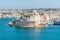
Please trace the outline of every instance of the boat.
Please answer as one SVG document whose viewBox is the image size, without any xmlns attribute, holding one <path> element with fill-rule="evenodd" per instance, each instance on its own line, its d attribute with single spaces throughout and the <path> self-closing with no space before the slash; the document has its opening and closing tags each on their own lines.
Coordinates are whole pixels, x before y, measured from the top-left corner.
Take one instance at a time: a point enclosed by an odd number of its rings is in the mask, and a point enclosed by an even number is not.
<svg viewBox="0 0 60 40">
<path fill-rule="evenodd" d="M 55 20 L 54 21 L 53 25 L 60 25 L 60 18 L 59 18 Z"/>
</svg>

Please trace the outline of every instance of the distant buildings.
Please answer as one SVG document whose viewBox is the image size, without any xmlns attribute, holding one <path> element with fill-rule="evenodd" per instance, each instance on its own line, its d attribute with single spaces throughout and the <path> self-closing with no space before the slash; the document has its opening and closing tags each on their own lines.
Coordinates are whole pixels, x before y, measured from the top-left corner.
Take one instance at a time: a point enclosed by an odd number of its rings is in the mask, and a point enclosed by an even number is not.
<svg viewBox="0 0 60 40">
<path fill-rule="evenodd" d="M 41 16 L 45 14 L 56 14 L 60 16 L 60 9 L 47 9 L 43 8 L 45 9 L 41 8 L 39 9 L 8 9 L 4 10 L 6 9 L 0 10 L 0 18 L 4 18 L 9 17 L 10 18 L 11 17 L 15 17 L 23 15 L 29 15 L 33 14 L 33 10 L 36 10 L 39 14 Z"/>
</svg>

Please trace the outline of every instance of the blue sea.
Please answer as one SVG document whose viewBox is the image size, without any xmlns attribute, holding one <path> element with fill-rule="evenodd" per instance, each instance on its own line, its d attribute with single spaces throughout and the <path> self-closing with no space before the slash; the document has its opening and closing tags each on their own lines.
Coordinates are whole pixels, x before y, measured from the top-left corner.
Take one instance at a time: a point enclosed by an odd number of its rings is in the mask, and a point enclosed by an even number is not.
<svg viewBox="0 0 60 40">
<path fill-rule="evenodd" d="M 12 21 L 13 18 L 0 18 L 0 40 L 60 40 L 60 25 L 49 25 L 48 27 L 42 28 L 21 28 L 13 26 L 9 26 L 8 23 L 8 22 Z"/>
</svg>

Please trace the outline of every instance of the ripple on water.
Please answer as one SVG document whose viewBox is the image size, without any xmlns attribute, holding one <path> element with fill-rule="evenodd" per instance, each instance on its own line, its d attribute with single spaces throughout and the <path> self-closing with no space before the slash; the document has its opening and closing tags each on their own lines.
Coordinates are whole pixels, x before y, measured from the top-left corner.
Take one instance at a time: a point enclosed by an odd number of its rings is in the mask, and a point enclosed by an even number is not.
<svg viewBox="0 0 60 40">
<path fill-rule="evenodd" d="M 0 40 L 59 40 L 60 38 L 60 25 L 49 25 L 48 27 L 44 28 L 24 28 L 14 27 L 16 26 L 12 27 L 11 27 L 7 25 L 9 21 L 12 21 L 12 19 L 7 18 L 3 18 L 1 19 L 0 20 Z"/>
</svg>

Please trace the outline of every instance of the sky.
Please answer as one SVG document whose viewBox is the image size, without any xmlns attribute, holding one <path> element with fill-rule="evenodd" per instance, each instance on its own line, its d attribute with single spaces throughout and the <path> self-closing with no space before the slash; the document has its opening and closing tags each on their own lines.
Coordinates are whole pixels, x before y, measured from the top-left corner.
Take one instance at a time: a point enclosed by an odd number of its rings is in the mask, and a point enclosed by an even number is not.
<svg viewBox="0 0 60 40">
<path fill-rule="evenodd" d="M 0 0 L 0 9 L 5 9 L 3 8 L 8 9 L 12 9 L 13 7 L 13 9 L 17 8 L 21 9 L 19 8 L 23 9 L 27 9 L 36 8 L 60 8 L 60 0 Z"/>
</svg>

